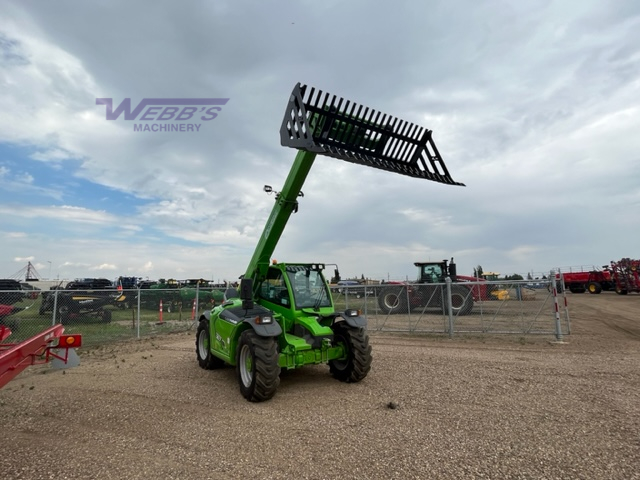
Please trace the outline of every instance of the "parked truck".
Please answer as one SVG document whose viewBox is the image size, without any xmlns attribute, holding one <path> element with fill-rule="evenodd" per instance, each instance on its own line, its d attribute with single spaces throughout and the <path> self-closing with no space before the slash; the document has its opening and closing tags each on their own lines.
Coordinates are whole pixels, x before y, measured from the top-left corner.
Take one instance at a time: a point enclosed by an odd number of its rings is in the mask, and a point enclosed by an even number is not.
<svg viewBox="0 0 640 480">
<path fill-rule="evenodd" d="M 280 129 L 281 145 L 299 149 L 281 192 L 274 191 L 269 185 L 263 189 L 268 193 L 275 193 L 275 203 L 240 283 L 240 292 L 230 289 L 225 292 L 225 302 L 200 316 L 196 337 L 196 355 L 199 365 L 206 369 L 222 368 L 225 364 L 234 366 L 241 393 L 248 401 L 263 401 L 272 398 L 279 384 L 281 369 L 293 369 L 313 364 L 328 364 L 331 375 L 342 382 L 359 382 L 366 377 L 371 367 L 372 357 L 365 317 L 356 308 L 336 312 L 325 274 L 325 263 L 280 263 L 271 261 L 271 257 L 291 215 L 298 211 L 303 185 L 317 155 L 323 155 L 412 177 L 453 185 L 464 185 L 453 181 L 433 141 L 431 131 L 307 86 L 296 84 L 290 97 Z"/>
</svg>

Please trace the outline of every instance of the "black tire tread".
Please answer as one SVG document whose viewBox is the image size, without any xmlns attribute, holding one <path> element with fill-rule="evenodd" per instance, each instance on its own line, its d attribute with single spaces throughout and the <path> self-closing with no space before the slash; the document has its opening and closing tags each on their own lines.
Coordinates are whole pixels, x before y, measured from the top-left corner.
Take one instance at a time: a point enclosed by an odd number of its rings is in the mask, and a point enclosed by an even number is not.
<svg viewBox="0 0 640 480">
<path fill-rule="evenodd" d="M 408 313 L 409 309 L 408 304 L 406 286 L 400 286 L 396 287 L 389 287 L 382 289 L 378 297 L 378 305 L 381 311 L 385 314 L 399 314 Z M 398 305 L 393 308 L 389 308 L 385 303 L 384 298 L 389 294 L 393 294 L 397 296 L 398 300 Z"/>
<path fill-rule="evenodd" d="M 254 368 L 253 376 L 254 380 L 249 388 L 245 389 L 240 378 L 239 368 L 241 363 L 237 361 L 238 374 L 238 378 L 243 396 L 248 400 L 254 402 L 261 402 L 271 399 L 275 394 L 280 382 L 280 374 L 281 368 L 278 363 L 279 356 L 278 352 L 277 343 L 273 337 L 260 337 L 252 330 L 247 330 L 242 333 L 238 347 L 238 355 L 246 342 L 254 354 L 253 362 Z"/>
<path fill-rule="evenodd" d="M 451 289 L 452 295 L 460 295 L 464 297 L 464 303 L 459 309 L 453 308 L 453 314 L 459 316 L 470 314 L 473 309 L 474 303 L 473 295 L 471 291 L 466 287 L 459 285 L 452 285 Z"/>
<path fill-rule="evenodd" d="M 199 339 L 201 331 L 206 330 L 207 334 L 210 339 L 209 332 L 209 325 L 208 320 L 204 319 L 199 322 L 199 325 L 197 330 L 195 343 L 196 349 L 196 354 L 199 366 L 204 369 L 209 370 L 218 369 L 224 366 L 225 362 L 214 355 L 208 350 L 207 355 L 204 359 L 200 357 L 199 345 Z"/>
<path fill-rule="evenodd" d="M 367 332 L 364 328 L 359 328 L 349 327 L 345 322 L 341 322 L 333 326 L 335 336 L 344 338 L 347 343 L 348 356 L 345 368 L 340 368 L 340 362 L 334 361 L 329 361 L 330 372 L 334 378 L 347 383 L 355 383 L 364 379 L 371 369 L 372 357 L 371 353 L 372 349 Z"/>
</svg>

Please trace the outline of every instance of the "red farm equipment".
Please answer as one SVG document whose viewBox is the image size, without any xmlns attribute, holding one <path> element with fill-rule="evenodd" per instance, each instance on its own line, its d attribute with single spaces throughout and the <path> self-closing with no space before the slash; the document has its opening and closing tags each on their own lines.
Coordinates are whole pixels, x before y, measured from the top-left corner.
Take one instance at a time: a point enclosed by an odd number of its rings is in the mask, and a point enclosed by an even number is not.
<svg viewBox="0 0 640 480">
<path fill-rule="evenodd" d="M 609 268 L 616 293 L 620 295 L 625 295 L 630 292 L 640 293 L 640 260 L 636 260 L 628 258 L 624 258 L 618 261 L 611 261 L 611 265 Z"/>
<path fill-rule="evenodd" d="M 599 294 L 603 291 L 607 291 L 614 290 L 614 282 L 611 274 L 607 266 L 604 266 L 602 271 L 593 267 L 589 270 L 574 271 L 562 272 L 564 284 L 564 288 L 568 290 L 572 293 L 583 293 L 588 292 L 592 294 Z M 560 288 L 560 274 L 556 274 L 556 280 Z"/>
<path fill-rule="evenodd" d="M 486 280 L 468 276 L 458 275 L 452 258 L 450 262 L 446 260 L 439 262 L 415 262 L 414 264 L 419 270 L 417 281 L 408 283 L 402 282 L 387 282 L 378 295 L 378 306 L 383 313 L 406 313 L 417 307 L 432 307 L 445 309 L 441 285 L 445 282 L 445 278 L 449 277 L 453 283 L 451 288 L 452 302 L 452 314 L 457 315 L 465 315 L 471 313 L 475 301 L 482 301 L 496 299 L 491 293 L 498 286 L 491 284 L 482 284 Z M 469 282 L 474 282 L 474 284 L 464 285 Z"/>
<path fill-rule="evenodd" d="M 47 363 L 56 358 L 65 364 L 69 363 L 70 355 L 70 350 L 81 346 L 81 334 L 63 335 L 64 326 L 60 324 L 55 325 L 20 343 L 3 343 L 11 334 L 11 330 L 6 326 L 0 324 L 0 389 L 4 386 L 29 366 Z"/>
</svg>

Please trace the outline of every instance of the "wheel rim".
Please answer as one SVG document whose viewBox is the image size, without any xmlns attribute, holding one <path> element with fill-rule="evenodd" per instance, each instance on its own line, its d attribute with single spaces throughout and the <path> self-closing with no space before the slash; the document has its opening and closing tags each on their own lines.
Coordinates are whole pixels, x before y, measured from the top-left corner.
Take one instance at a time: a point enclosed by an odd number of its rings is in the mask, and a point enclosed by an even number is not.
<svg viewBox="0 0 640 480">
<path fill-rule="evenodd" d="M 399 304 L 399 299 L 398 295 L 393 293 L 390 293 L 385 295 L 384 299 L 384 303 L 386 307 L 391 309 L 396 308 Z"/>
<path fill-rule="evenodd" d="M 198 338 L 198 352 L 201 359 L 205 359 L 209 352 L 209 342 L 206 330 L 202 330 Z"/>
<path fill-rule="evenodd" d="M 345 338 L 341 335 L 335 335 L 334 340 L 334 345 L 342 344 L 345 349 L 347 356 L 347 358 L 343 360 L 333 360 L 333 366 L 338 370 L 344 370 L 346 367 L 347 369 L 349 351 L 348 353 L 348 344 Z"/>
<path fill-rule="evenodd" d="M 454 310 L 458 310 L 461 309 L 464 304 L 465 299 L 464 298 L 461 294 L 453 294 L 452 297 L 452 306 Z"/>
<path fill-rule="evenodd" d="M 239 364 L 240 374 L 242 382 L 245 387 L 250 387 L 253 379 L 253 361 L 249 346 L 243 345 L 240 353 Z"/>
</svg>

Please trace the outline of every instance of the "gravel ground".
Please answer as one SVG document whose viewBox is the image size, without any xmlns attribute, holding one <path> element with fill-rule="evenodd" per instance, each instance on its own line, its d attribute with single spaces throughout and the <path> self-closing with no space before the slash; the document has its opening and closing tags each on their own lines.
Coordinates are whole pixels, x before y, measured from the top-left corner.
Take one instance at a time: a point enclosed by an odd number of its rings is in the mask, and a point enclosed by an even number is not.
<svg viewBox="0 0 640 480">
<path fill-rule="evenodd" d="M 454 339 L 432 336 L 371 335 L 374 359 L 371 374 L 359 384 L 343 384 L 332 379 L 324 365 L 283 373 L 280 388 L 272 401 L 258 404 L 247 403 L 240 395 L 233 368 L 207 372 L 196 365 L 193 334 L 182 334 L 82 351 L 82 366 L 58 372 L 45 367 L 31 367 L 0 391 L 0 422 L 3 440 L 0 467 L 1 479 L 233 479 L 237 478 L 346 479 L 476 478 L 511 479 L 640 479 L 640 296 L 596 295 L 573 295 L 569 298 L 572 332 L 561 345 L 551 337 L 461 337 Z"/>
</svg>

